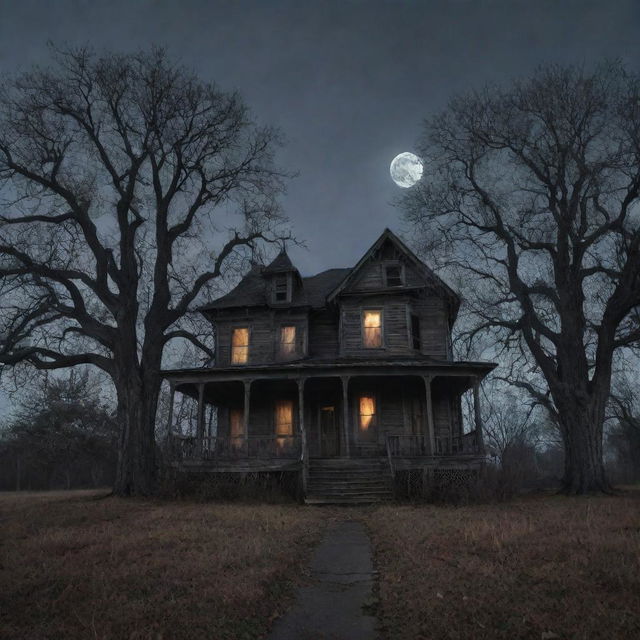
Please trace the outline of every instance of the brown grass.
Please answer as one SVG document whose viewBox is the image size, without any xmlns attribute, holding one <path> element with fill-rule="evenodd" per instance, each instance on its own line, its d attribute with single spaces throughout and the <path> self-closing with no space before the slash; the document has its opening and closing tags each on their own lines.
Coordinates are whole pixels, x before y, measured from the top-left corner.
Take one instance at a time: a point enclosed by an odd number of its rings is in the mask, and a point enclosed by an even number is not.
<svg viewBox="0 0 640 640">
<path fill-rule="evenodd" d="M 506 504 L 452 508 L 428 506 L 386 506 L 370 511 L 367 521 L 375 548 L 380 580 L 381 617 L 388 639 L 425 638 L 535 638 L 539 640 L 558 638 L 640 638 L 640 491 L 635 490 L 618 497 L 567 498 L 558 496 L 533 497 Z"/>
<path fill-rule="evenodd" d="M 324 518 L 322 512 L 291 506 L 176 503 L 146 500 L 97 499 L 99 492 L 74 491 L 31 494 L 0 494 L 0 637 L 13 639 L 140 639 L 259 638 L 290 602 L 292 583 L 305 569 L 311 545 L 319 538 Z"/>
</svg>

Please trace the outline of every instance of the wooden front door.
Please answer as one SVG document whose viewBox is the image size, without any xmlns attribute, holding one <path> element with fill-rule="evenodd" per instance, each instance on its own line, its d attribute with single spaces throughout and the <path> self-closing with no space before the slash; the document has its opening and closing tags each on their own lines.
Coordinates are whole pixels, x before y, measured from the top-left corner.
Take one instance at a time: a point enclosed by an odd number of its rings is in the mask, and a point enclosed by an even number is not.
<svg viewBox="0 0 640 640">
<path fill-rule="evenodd" d="M 323 457 L 339 456 L 339 448 L 338 431 L 336 419 L 335 406 L 321 406 L 319 413 L 320 437 L 320 455 Z"/>
</svg>

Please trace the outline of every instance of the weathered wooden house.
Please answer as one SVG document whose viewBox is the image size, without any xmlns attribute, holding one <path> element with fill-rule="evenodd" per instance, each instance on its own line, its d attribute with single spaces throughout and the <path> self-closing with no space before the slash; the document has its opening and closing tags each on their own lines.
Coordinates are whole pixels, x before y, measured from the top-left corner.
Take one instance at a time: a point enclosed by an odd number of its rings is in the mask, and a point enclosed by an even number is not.
<svg viewBox="0 0 640 640">
<path fill-rule="evenodd" d="M 173 393 L 187 394 L 198 401 L 195 435 L 174 434 L 174 464 L 182 470 L 212 473 L 297 471 L 306 502 L 369 501 L 389 496 L 393 477 L 406 470 L 422 470 L 427 478 L 435 473 L 478 468 L 485 459 L 478 406 L 478 383 L 495 366 L 490 363 L 452 361 L 451 333 L 460 302 L 459 297 L 403 244 L 390 230 L 386 230 L 353 268 L 330 269 L 311 277 L 302 277 L 283 250 L 268 267 L 254 267 L 232 291 L 199 309 L 215 326 L 216 356 L 212 367 L 165 371 Z M 475 390 L 475 428 L 464 433 L 460 396 L 469 389 Z"/>
</svg>

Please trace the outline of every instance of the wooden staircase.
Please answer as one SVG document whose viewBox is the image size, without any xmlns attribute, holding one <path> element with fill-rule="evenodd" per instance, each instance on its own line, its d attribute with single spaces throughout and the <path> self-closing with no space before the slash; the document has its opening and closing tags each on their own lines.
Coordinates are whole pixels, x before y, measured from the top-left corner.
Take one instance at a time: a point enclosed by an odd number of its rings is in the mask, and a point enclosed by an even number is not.
<svg viewBox="0 0 640 640">
<path fill-rule="evenodd" d="M 324 458 L 324 459 L 310 459 L 309 475 L 305 500 L 306 504 L 361 504 L 382 502 L 393 498 L 391 473 L 386 459 L 368 459 Z"/>
</svg>

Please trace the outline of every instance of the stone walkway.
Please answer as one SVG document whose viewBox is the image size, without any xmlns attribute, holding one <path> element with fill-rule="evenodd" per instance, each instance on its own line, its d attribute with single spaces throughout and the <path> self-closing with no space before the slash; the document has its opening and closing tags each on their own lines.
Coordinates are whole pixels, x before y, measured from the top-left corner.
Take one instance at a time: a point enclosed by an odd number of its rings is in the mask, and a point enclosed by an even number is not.
<svg viewBox="0 0 640 640">
<path fill-rule="evenodd" d="M 278 620 L 269 636 L 269 640 L 375 640 L 377 634 L 375 629 L 376 619 L 369 610 L 373 603 L 374 572 L 369 538 L 360 522 L 342 521 L 330 527 L 315 552 L 311 564 L 312 584 L 299 588 L 296 602 L 287 614 Z"/>
</svg>

